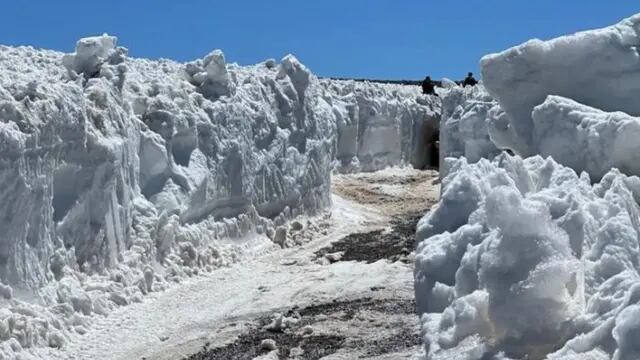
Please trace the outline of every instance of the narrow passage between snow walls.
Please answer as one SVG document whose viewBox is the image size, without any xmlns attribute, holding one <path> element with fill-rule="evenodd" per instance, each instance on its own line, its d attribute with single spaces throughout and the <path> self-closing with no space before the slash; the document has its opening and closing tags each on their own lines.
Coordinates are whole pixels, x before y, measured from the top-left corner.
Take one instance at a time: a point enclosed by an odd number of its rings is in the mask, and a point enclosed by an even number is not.
<svg viewBox="0 0 640 360">
<path fill-rule="evenodd" d="M 291 245 L 297 240 L 287 237 L 288 225 L 296 217 L 320 216 L 332 203 L 331 174 L 379 171 L 390 166 L 433 167 L 439 160 L 437 144 L 441 110 L 440 100 L 419 94 L 418 87 L 320 80 L 290 54 L 278 62 L 271 60 L 249 67 L 226 62 L 223 52 L 215 50 L 203 58 L 187 63 L 131 58 L 114 36 L 103 35 L 79 40 L 73 54 L 23 47 L 0 46 L 0 288 L 0 358 L 40 358 L 40 349 L 64 349 L 119 309 L 135 306 L 186 281 Z"/>
<path fill-rule="evenodd" d="M 168 339 L 162 344 L 156 344 L 162 351 L 146 353 L 150 359 L 177 359 L 176 354 L 189 354 L 185 359 L 193 360 L 232 359 L 388 359 L 413 358 L 422 345 L 413 292 L 413 266 L 416 224 L 424 211 L 434 204 L 438 196 L 437 175 L 436 171 L 420 171 L 407 168 L 390 168 L 378 172 L 337 175 L 333 178 L 334 205 L 328 218 L 310 221 L 304 227 L 293 223 L 288 232 L 292 239 L 310 238 L 281 253 L 273 253 L 261 260 L 261 265 L 250 264 L 256 274 L 268 266 L 270 278 L 283 276 L 286 280 L 265 279 L 257 283 L 241 286 L 255 293 L 222 320 L 208 322 L 209 329 L 196 338 L 178 334 L 177 340 Z M 315 225 L 322 229 L 318 234 Z"/>
</svg>

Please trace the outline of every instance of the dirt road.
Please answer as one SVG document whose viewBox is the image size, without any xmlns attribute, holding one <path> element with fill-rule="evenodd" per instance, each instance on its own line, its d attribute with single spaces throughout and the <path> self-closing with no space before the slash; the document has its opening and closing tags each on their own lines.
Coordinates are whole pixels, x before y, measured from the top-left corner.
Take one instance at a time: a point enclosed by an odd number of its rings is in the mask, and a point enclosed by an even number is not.
<svg viewBox="0 0 640 360">
<path fill-rule="evenodd" d="M 303 307 L 295 306 L 282 312 L 257 318 L 234 341 L 222 346 L 208 346 L 187 359 L 192 360 L 252 359 L 256 358 L 271 359 L 390 359 L 411 358 L 417 351 L 420 344 L 418 323 L 414 312 L 415 303 L 406 283 L 410 281 L 415 229 L 416 224 L 427 208 L 432 205 L 437 197 L 432 183 L 438 174 L 408 170 L 397 172 L 387 170 L 379 173 L 335 176 L 333 182 L 335 195 L 368 207 L 384 215 L 376 225 L 381 228 L 369 231 L 351 233 L 314 252 L 318 258 L 325 258 L 330 262 L 362 262 L 370 264 L 380 261 L 406 264 L 396 270 L 404 275 L 402 283 L 381 283 L 371 287 L 370 292 L 348 299 L 335 299 L 331 302 Z M 273 326 L 279 322 L 285 326 Z"/>
<path fill-rule="evenodd" d="M 44 349 L 36 356 L 59 359 L 194 359 L 393 359 L 410 358 L 419 345 L 418 320 L 414 312 L 413 287 L 413 234 L 420 215 L 436 202 L 438 187 L 431 183 L 437 178 L 437 173 L 400 169 L 389 169 L 377 173 L 334 176 L 334 206 L 331 211 L 312 219 L 300 219 L 298 229 L 289 229 L 289 236 L 296 241 L 294 246 L 270 252 L 186 281 L 161 293 L 152 294 L 142 302 L 120 308 L 107 317 L 98 319 L 86 334 L 75 336 L 62 350 Z"/>
</svg>

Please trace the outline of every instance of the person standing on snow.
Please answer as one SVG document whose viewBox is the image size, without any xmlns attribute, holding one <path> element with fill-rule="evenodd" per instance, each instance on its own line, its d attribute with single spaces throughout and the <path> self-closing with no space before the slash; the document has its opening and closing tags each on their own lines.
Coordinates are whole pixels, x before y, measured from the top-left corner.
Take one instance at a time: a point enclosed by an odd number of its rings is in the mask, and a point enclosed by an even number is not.
<svg viewBox="0 0 640 360">
<path fill-rule="evenodd" d="M 473 86 L 477 85 L 478 81 L 473 77 L 473 73 L 471 72 L 469 72 L 467 76 L 463 82 L 463 87 L 470 86 L 474 87 Z"/>
<path fill-rule="evenodd" d="M 429 95 L 438 96 L 435 92 L 435 87 L 429 75 L 423 80 L 422 84 L 422 88 L 423 94 Z"/>
</svg>

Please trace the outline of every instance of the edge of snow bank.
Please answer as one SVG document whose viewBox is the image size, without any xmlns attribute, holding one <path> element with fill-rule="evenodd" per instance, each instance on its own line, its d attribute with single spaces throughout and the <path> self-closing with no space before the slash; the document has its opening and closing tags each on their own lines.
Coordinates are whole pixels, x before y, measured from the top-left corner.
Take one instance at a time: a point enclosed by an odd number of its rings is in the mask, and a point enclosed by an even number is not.
<svg viewBox="0 0 640 360">
<path fill-rule="evenodd" d="M 443 181 L 441 202 L 418 223 L 415 282 L 418 311 L 422 316 L 425 349 L 431 359 L 444 359 L 464 355 L 474 359 L 499 352 L 510 358 L 523 357 L 559 359 L 603 350 L 618 359 L 631 359 L 639 353 L 627 344 L 635 341 L 632 334 L 640 328 L 637 321 L 627 315 L 637 307 L 637 291 L 640 287 L 638 255 L 640 178 L 625 176 L 615 169 L 605 175 L 599 184 L 593 185 L 584 172 L 581 176 L 552 160 L 535 157 L 524 159 L 503 155 L 491 162 L 484 159 L 470 165 L 463 159 L 454 162 L 449 174 Z"/>
<path fill-rule="evenodd" d="M 535 154 L 535 150 L 531 148 L 533 132 L 532 113 L 534 107 L 543 103 L 548 95 L 556 95 L 570 98 L 580 103 L 607 111 L 623 111 L 633 115 L 640 115 L 640 105 L 636 95 L 640 90 L 640 57 L 637 47 L 640 42 L 640 13 L 610 27 L 594 30 L 585 31 L 547 41 L 535 39 L 500 53 L 488 55 L 482 58 L 481 63 L 483 82 L 490 94 L 497 99 L 504 111 L 509 115 L 511 124 L 517 137 L 513 142 L 520 144 L 514 149 L 519 155 L 527 156 Z"/>
</svg>

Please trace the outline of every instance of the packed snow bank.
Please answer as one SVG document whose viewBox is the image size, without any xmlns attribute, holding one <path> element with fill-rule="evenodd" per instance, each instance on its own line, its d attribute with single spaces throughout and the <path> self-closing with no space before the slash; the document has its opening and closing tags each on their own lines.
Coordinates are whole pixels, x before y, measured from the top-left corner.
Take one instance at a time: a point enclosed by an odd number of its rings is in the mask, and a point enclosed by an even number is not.
<svg viewBox="0 0 640 360">
<path fill-rule="evenodd" d="M 483 359 L 492 354 L 500 358 L 521 358 L 528 355 L 530 359 L 605 358 L 634 359 L 638 357 L 637 335 L 640 326 L 634 317 L 638 308 L 640 283 L 638 254 L 640 178 L 623 176 L 616 169 L 605 175 L 599 184 L 593 185 L 586 174 L 580 175 L 548 158 L 534 157 L 524 160 L 504 154 L 492 161 L 484 159 L 475 164 L 468 164 L 465 159 L 456 161 L 443 181 L 441 202 L 418 223 L 416 267 L 416 298 L 422 319 L 426 351 L 430 359 Z"/>
<path fill-rule="evenodd" d="M 37 345 L 63 346 L 68 331 L 85 332 L 92 314 L 108 314 L 114 307 L 141 300 L 144 294 L 166 288 L 171 282 L 236 261 L 246 248 L 274 247 L 268 240 L 289 217 L 317 212 L 330 204 L 330 176 L 336 139 L 335 112 L 317 78 L 291 55 L 276 66 L 259 65 L 248 67 L 227 64 L 220 50 L 186 65 L 166 60 L 154 61 L 127 58 L 125 49 L 116 47 L 116 38 L 105 36 L 79 40 L 74 55 L 28 48 L 0 47 L 0 267 L 0 294 L 13 300 L 0 300 L 0 359 L 21 349 Z M 20 301 L 35 296 L 41 305 Z"/>
<path fill-rule="evenodd" d="M 489 126 L 493 123 L 491 119 L 501 112 L 497 103 L 486 91 L 482 85 L 471 87 L 460 87 L 455 84 L 442 94 L 442 114 L 440 124 L 440 142 L 439 146 L 440 154 L 440 176 L 444 177 L 447 171 L 446 158 L 456 158 L 465 157 L 470 164 L 476 162 L 483 158 L 491 159 L 501 152 L 491 139 Z"/>
<path fill-rule="evenodd" d="M 636 320 L 640 307 L 640 236 L 640 178 L 636 177 L 640 170 L 633 157 L 638 151 L 635 139 L 640 135 L 640 106 L 635 98 L 640 88 L 640 14 L 610 28 L 580 33 L 546 42 L 535 40 L 499 54 L 486 56 L 482 61 L 483 79 L 490 96 L 483 97 L 481 90 L 451 89 L 443 100 L 441 157 L 447 158 L 440 203 L 418 223 L 415 277 L 417 307 L 421 316 L 428 359 L 523 359 L 640 359 L 640 323 Z M 526 156 L 541 154 L 524 160 L 504 154 L 495 157 L 497 149 L 509 149 Z M 490 100 L 493 95 L 500 106 Z"/>
<path fill-rule="evenodd" d="M 563 165 L 570 167 L 578 172 L 584 171 L 588 172 L 593 180 L 598 181 L 612 168 L 617 168 L 625 174 L 640 175 L 640 164 L 636 156 L 640 151 L 640 118 L 633 117 L 621 112 L 609 113 L 577 103 L 571 100 L 551 95 L 544 103 L 534 108 L 532 115 L 534 127 L 532 141 L 532 149 L 537 153 L 543 156 L 550 156 Z"/>
<path fill-rule="evenodd" d="M 640 91 L 640 56 L 637 48 L 640 43 L 640 15 L 636 15 L 614 26 L 603 29 L 583 32 L 545 42 L 538 40 L 533 40 L 504 52 L 484 57 L 481 62 L 483 81 L 488 90 L 498 101 L 510 118 L 509 122 L 515 136 L 511 141 L 514 151 L 524 156 L 535 154 L 536 150 L 531 148 L 534 141 L 532 114 L 534 107 L 543 103 L 548 95 L 556 95 L 570 98 L 580 103 L 607 111 L 623 111 L 633 115 L 640 115 L 640 104 L 637 100 L 637 95 Z"/>
<path fill-rule="evenodd" d="M 338 135 L 336 159 L 338 160 L 338 170 L 342 172 L 373 171 L 396 165 L 409 165 L 419 169 L 438 166 L 438 150 L 435 143 L 438 141 L 441 104 L 440 98 L 421 95 L 419 87 L 340 80 L 322 80 L 323 84 L 330 96 L 329 100 L 336 114 Z"/>
<path fill-rule="evenodd" d="M 313 212 L 328 204 L 332 144 L 335 136 L 335 121 L 331 106 L 322 99 L 322 88 L 316 78 L 292 56 L 286 57 L 276 69 L 269 69 L 262 65 L 246 68 L 226 64 L 220 50 L 187 66 L 169 61 L 156 62 L 124 58 L 114 64 L 106 59 L 116 54 L 115 37 L 104 36 L 80 40 L 75 54 L 69 56 L 26 48 L 2 48 L 0 63 L 0 99 L 3 117 L 0 179 L 4 189 L 0 202 L 4 207 L 0 278 L 6 283 L 30 287 L 42 285 L 54 276 L 62 276 L 62 267 L 99 272 L 124 260 L 124 253 L 133 249 L 141 262 L 162 261 L 183 242 L 198 247 L 230 231 L 240 235 L 250 229 L 220 230 L 231 225 L 217 222 L 225 218 L 234 218 L 247 224 L 264 225 L 286 211 Z M 61 262 L 52 269 L 50 264 L 55 253 Z"/>
</svg>

